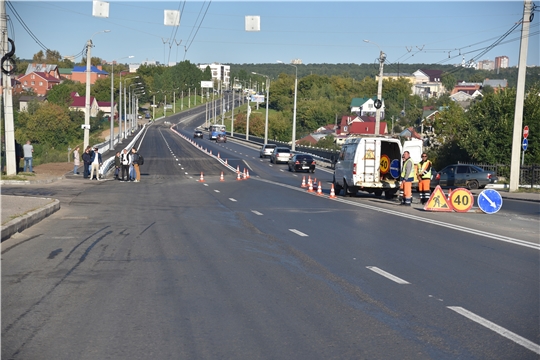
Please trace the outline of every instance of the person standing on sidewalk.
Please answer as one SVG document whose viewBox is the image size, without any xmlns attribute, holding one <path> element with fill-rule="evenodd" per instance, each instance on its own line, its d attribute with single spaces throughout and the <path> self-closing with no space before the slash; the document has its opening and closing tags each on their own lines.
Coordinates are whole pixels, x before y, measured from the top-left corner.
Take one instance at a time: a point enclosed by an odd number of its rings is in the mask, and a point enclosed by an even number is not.
<svg viewBox="0 0 540 360">
<path fill-rule="evenodd" d="M 140 182 L 140 170 L 138 162 L 139 158 L 139 154 L 137 153 L 137 149 L 134 147 L 132 148 L 131 161 L 134 167 L 136 175 L 136 180 L 135 178 L 134 182 Z"/>
<path fill-rule="evenodd" d="M 101 154 L 99 153 L 99 149 L 95 146 L 94 149 L 91 160 L 91 167 L 90 180 L 93 180 L 94 175 L 94 171 L 96 174 L 96 180 L 100 180 L 99 169 L 102 164 L 103 163 Z"/>
<path fill-rule="evenodd" d="M 89 168 L 91 163 L 92 155 L 90 152 L 91 148 L 90 146 L 87 146 L 82 156 L 84 167 L 84 169 L 83 174 L 85 179 L 89 178 L 90 174 Z"/>
<path fill-rule="evenodd" d="M 428 157 L 426 153 L 421 154 L 421 160 L 419 164 L 417 169 L 418 173 L 419 185 L 420 198 L 421 204 L 425 204 L 429 201 L 430 195 L 430 185 L 432 170 L 432 164 Z"/>
<path fill-rule="evenodd" d="M 78 170 L 79 165 L 80 167 L 80 157 L 79 153 L 80 147 L 78 146 L 74 149 L 73 153 L 74 165 L 74 175 L 79 175 Z"/>
<path fill-rule="evenodd" d="M 28 172 L 27 171 L 28 168 L 29 172 L 33 172 L 32 162 L 33 158 L 33 154 L 34 150 L 32 145 L 31 144 L 30 140 L 28 140 L 24 146 L 23 144 L 24 162 L 24 172 Z"/>
<path fill-rule="evenodd" d="M 127 149 L 123 149 L 123 150 L 120 156 L 121 168 L 121 180 L 119 181 L 126 181 L 124 176 L 126 173 L 127 177 L 127 180 L 131 180 L 129 179 L 130 175 L 129 173 L 130 163 L 130 156 L 128 153 Z"/>
<path fill-rule="evenodd" d="M 412 200 L 412 183 L 414 180 L 414 165 L 410 155 L 409 151 L 405 151 L 402 156 L 403 160 L 402 170 L 401 175 L 401 183 L 403 190 L 404 195 L 403 196 L 401 205 L 411 206 Z"/>
</svg>

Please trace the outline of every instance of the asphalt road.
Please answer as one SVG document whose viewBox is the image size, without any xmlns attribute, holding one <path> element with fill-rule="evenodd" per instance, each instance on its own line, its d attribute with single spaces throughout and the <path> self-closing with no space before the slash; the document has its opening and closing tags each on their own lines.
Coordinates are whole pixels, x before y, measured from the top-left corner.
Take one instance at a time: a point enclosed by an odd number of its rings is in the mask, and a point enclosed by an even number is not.
<svg viewBox="0 0 540 360">
<path fill-rule="evenodd" d="M 163 125 L 151 125 L 139 147 L 145 157 L 141 183 L 101 182 L 75 179 L 52 185 L 2 188 L 3 193 L 37 193 L 61 199 L 61 210 L 2 245 L 2 358 L 14 359 L 362 359 L 539 359 L 540 349 L 538 205 L 511 206 L 491 216 L 480 213 L 425 213 L 417 206 L 405 210 L 396 203 L 368 195 L 349 198 L 327 199 L 332 173 L 318 169 L 314 175 L 320 179 L 326 196 L 317 196 L 300 187 L 303 174 L 289 173 L 284 165 L 273 165 L 258 156 L 258 151 L 228 141 L 225 145 L 197 139 L 202 150 Z M 194 112 L 169 119 L 189 138 L 202 117 Z M 251 179 L 238 181 L 235 174 L 204 152 L 204 148 L 227 159 L 232 168 L 249 169 Z"/>
</svg>

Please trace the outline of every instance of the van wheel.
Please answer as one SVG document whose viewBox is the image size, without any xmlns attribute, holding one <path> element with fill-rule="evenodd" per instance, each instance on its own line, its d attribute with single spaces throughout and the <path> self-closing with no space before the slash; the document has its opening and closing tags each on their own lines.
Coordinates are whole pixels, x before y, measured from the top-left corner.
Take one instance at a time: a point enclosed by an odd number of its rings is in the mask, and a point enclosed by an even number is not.
<svg viewBox="0 0 540 360">
<path fill-rule="evenodd" d="M 344 182 L 343 187 L 344 198 L 345 197 L 351 197 L 353 195 L 352 192 L 351 192 L 349 187 L 346 182 Z"/>
<path fill-rule="evenodd" d="M 383 191 L 381 190 L 375 190 L 374 193 L 375 196 L 379 197 L 381 196 Z"/>
<path fill-rule="evenodd" d="M 396 191 L 397 190 L 386 190 L 384 195 L 386 200 L 392 200 L 395 195 Z"/>
</svg>

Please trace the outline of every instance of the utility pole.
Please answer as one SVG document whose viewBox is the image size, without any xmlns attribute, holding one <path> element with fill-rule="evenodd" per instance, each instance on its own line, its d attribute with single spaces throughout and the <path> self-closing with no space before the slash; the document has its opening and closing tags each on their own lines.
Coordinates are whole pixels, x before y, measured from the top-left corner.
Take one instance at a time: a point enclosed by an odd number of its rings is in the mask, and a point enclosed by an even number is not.
<svg viewBox="0 0 540 360">
<path fill-rule="evenodd" d="M 12 99 L 11 74 L 8 74 L 2 71 L 2 83 L 3 87 L 2 100 L 2 104 L 4 108 L 0 110 L 0 114 L 4 110 L 5 149 L 6 167 L 6 175 L 16 175 L 18 164 L 16 164 L 16 155 L 14 131 L 14 123 Z M 5 6 L 5 0 L 0 0 L 0 16 L 1 46 L 0 53 L 4 56 L 9 52 L 7 24 L 7 18 Z M 12 42 L 12 47 L 11 51 L 15 51 L 14 42 Z M 5 69 L 7 64 L 2 63 L 2 69 Z M 14 62 L 10 59 L 8 59 L 9 62 Z"/>
<path fill-rule="evenodd" d="M 376 113 L 375 130 L 375 134 L 377 137 L 380 133 L 380 124 L 381 114 L 380 109 L 382 106 L 382 90 L 383 72 L 384 62 L 386 57 L 385 53 L 381 50 L 380 51 L 380 59 L 379 57 L 380 65 L 378 84 L 377 99 L 375 106 L 376 104 Z"/>
<path fill-rule="evenodd" d="M 522 126 L 523 120 L 524 95 L 525 91 L 526 67 L 527 62 L 528 44 L 530 23 L 532 19 L 531 11 L 532 7 L 532 1 L 528 0 L 524 0 L 524 5 L 520 49 L 520 53 L 518 67 L 518 75 L 516 91 L 516 98 L 514 118 L 511 159 L 510 176 L 510 182 L 509 191 L 512 192 L 517 191 L 519 187 L 520 169 L 520 164 L 519 160 L 520 156 Z"/>
<path fill-rule="evenodd" d="M 86 83 L 85 106 L 85 120 L 84 135 L 83 148 L 86 149 L 89 144 L 90 124 L 90 108 L 91 110 L 90 101 L 90 84 L 91 78 L 90 80 L 91 74 L 91 55 L 92 41 L 93 40 L 89 39 L 86 46 L 87 48 L 86 54 L 87 58 L 86 65 Z"/>
</svg>

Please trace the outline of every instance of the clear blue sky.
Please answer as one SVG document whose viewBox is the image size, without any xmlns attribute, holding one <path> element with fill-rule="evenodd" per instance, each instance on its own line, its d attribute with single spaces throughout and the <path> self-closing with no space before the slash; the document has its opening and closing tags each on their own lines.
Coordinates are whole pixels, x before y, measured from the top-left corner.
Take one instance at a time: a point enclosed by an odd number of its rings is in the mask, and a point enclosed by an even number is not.
<svg viewBox="0 0 540 360">
<path fill-rule="evenodd" d="M 13 1 L 9 3 L 38 40 L 47 48 L 58 51 L 64 56 L 80 54 L 90 37 L 95 45 L 91 55 L 110 61 L 133 55 L 133 59 L 123 59 L 118 61 L 137 63 L 147 60 L 164 63 L 187 60 L 193 63 L 219 62 L 225 64 L 289 62 L 293 59 L 301 59 L 303 63 L 373 63 L 379 55 L 378 46 L 362 41 L 366 39 L 376 43 L 387 55 L 388 63 L 429 63 L 454 64 L 466 60 L 493 60 L 497 56 L 508 55 L 511 67 L 518 64 L 521 25 L 485 55 L 479 55 L 483 50 L 491 46 L 523 17 L 523 1 L 481 1 L 473 2 L 451 1 L 380 1 L 376 2 L 356 1 L 282 1 L 264 2 L 255 0 L 231 2 L 222 0 L 206 1 L 110 1 L 110 18 L 92 17 L 92 1 Z M 9 5 L 5 7 L 12 23 L 8 25 L 9 37 L 16 41 L 16 57 L 29 59 L 42 48 L 25 30 Z M 528 65 L 540 65 L 539 34 L 540 15 L 538 11 L 530 29 Z M 164 26 L 164 10 L 181 10 L 180 27 Z M 246 15 L 260 15 L 261 32 L 245 32 L 244 25 Z M 94 34 L 101 30 L 111 30 L 107 33 Z"/>
</svg>

